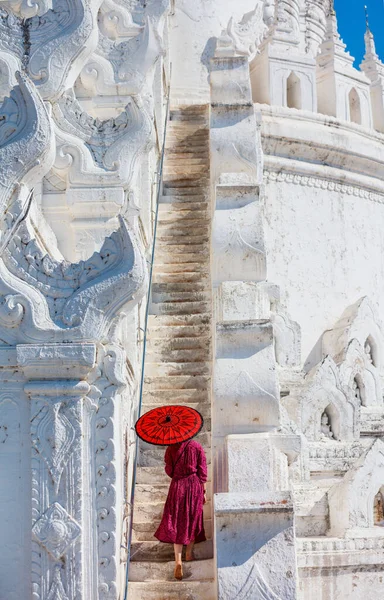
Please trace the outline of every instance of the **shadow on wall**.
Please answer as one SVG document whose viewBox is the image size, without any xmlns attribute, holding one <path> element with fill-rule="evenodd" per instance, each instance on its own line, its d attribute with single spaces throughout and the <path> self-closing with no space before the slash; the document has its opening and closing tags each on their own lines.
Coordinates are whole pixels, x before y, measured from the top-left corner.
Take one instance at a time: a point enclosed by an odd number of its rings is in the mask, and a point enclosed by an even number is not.
<svg viewBox="0 0 384 600">
<path fill-rule="evenodd" d="M 216 37 L 210 37 L 207 42 L 202 53 L 200 61 L 204 66 L 207 71 L 207 82 L 209 86 L 210 80 L 210 61 L 213 57 L 215 52 L 217 39 Z"/>
<path fill-rule="evenodd" d="M 304 363 L 304 367 L 303 368 L 305 373 L 307 373 L 322 360 L 323 356 L 322 355 L 322 347 L 323 333 L 318 339 L 316 343 L 309 354 Z"/>
</svg>

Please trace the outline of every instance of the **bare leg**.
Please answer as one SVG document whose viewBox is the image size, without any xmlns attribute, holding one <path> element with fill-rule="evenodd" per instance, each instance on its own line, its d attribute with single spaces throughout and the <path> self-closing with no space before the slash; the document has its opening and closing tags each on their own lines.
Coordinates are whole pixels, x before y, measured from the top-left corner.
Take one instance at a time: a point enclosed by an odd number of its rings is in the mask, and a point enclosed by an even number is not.
<svg viewBox="0 0 384 600">
<path fill-rule="evenodd" d="M 193 553 L 194 545 L 194 541 L 191 542 L 191 543 L 187 545 L 186 550 L 186 561 L 190 561 L 194 559 Z"/>
<path fill-rule="evenodd" d="M 174 575 L 176 579 L 181 580 L 183 576 L 182 565 L 182 553 L 183 545 L 181 544 L 174 544 L 175 564 L 175 568 Z"/>
<path fill-rule="evenodd" d="M 176 565 L 182 563 L 182 553 L 183 545 L 181 544 L 174 544 L 174 548 L 175 560 Z"/>
</svg>

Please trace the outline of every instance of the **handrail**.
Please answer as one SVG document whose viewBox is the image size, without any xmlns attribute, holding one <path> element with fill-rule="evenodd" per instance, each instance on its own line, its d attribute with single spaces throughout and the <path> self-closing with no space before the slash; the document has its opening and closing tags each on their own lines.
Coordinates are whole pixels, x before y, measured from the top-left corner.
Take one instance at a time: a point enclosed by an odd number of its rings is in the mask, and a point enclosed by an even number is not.
<svg viewBox="0 0 384 600">
<path fill-rule="evenodd" d="M 159 207 L 160 196 L 162 192 L 164 159 L 167 128 L 170 110 L 170 92 L 172 68 L 172 64 L 170 64 L 169 76 L 167 94 L 167 100 L 163 136 L 163 140 L 158 175 L 159 175 L 154 223 L 152 250 L 149 270 L 148 291 L 145 315 L 142 357 L 140 387 L 137 416 L 140 417 L 142 404 L 145 370 L 145 362 L 147 339 L 147 331 L 150 303 L 154 259 Z M 130 519 L 127 549 L 127 561 L 124 600 L 127 600 L 128 596 L 129 568 L 131 556 L 131 551 L 133 527 L 133 515 L 135 495 L 135 487 L 137 470 L 138 450 L 138 437 L 136 436 L 134 451 L 134 458 L 131 487 L 131 492 L 129 505 L 130 507 Z"/>
</svg>

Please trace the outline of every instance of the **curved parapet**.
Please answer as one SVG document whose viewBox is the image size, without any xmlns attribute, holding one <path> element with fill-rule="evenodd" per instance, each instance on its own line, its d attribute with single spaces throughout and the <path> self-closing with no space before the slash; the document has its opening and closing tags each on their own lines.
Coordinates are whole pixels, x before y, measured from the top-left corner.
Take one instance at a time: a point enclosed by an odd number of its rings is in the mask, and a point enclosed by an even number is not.
<svg viewBox="0 0 384 600">
<path fill-rule="evenodd" d="M 102 121 L 93 118 L 84 111 L 72 93 L 68 93 L 55 105 L 54 112 L 55 119 L 58 129 L 59 151 L 55 165 L 58 172 L 70 171 L 68 175 L 71 182 L 83 185 L 101 174 L 109 175 L 117 181 L 129 184 L 132 179 L 135 161 L 153 141 L 153 132 L 151 120 L 143 106 L 138 106 L 138 101 L 132 100 L 118 117 Z M 72 160 L 76 156 L 81 160 Z"/>
<path fill-rule="evenodd" d="M 40 96 L 31 82 L 17 72 L 16 77 L 19 84 L 11 90 L 10 96 L 5 98 L 0 108 L 0 161 L 1 165 L 0 180 L 0 213 L 3 220 L 5 211 L 9 208 L 9 204 L 16 185 L 25 184 L 29 189 L 42 178 L 52 165 L 54 157 L 54 149 L 55 145 L 51 120 Z"/>
<path fill-rule="evenodd" d="M 25 223 L 9 243 L 0 262 L 0 312 L 1 338 L 8 343 L 37 342 L 51 341 L 60 342 L 83 340 L 97 341 L 106 334 L 113 320 L 121 309 L 130 304 L 136 305 L 146 292 L 147 275 L 145 259 L 133 232 L 129 230 L 125 221 L 120 217 L 120 228 L 106 239 L 100 251 L 95 253 L 87 260 L 75 264 L 55 260 L 46 253 L 34 234 L 33 228 Z"/>
<path fill-rule="evenodd" d="M 24 18 L 2 11 L 2 21 L 0 25 L 0 47 L 11 52 L 22 62 L 27 73 L 38 88 L 43 99 L 52 101 L 60 97 L 65 90 L 72 86 L 88 57 L 95 48 L 98 40 L 97 13 L 102 0 L 52 0 L 52 8 L 49 8 L 49 2 L 42 0 L 27 3 L 9 0 L 0 4 L 13 10 Z M 31 14 L 26 15 L 25 10 Z"/>
</svg>

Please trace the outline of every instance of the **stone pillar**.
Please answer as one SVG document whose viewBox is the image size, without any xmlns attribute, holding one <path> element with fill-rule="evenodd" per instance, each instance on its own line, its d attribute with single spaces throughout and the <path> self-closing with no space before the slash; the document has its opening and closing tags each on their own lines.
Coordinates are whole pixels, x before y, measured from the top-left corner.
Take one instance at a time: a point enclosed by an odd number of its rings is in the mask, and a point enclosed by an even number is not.
<svg viewBox="0 0 384 600">
<path fill-rule="evenodd" d="M 95 524 L 93 519 L 92 490 L 94 483 L 90 466 L 94 458 L 89 452 L 90 424 L 94 406 L 87 398 L 91 385 L 85 380 L 96 362 L 96 345 L 86 344 L 57 344 L 17 345 L 17 358 L 27 380 L 24 389 L 30 401 L 32 496 L 32 600 L 86 600 L 98 598 L 97 586 L 97 556 L 95 545 Z"/>
<path fill-rule="evenodd" d="M 262 598 L 288 600 L 296 600 L 296 563 L 295 540 L 293 521 L 293 506 L 289 493 L 276 492 L 269 494 L 268 502 L 256 493 L 216 494 L 215 502 L 216 554 L 218 573 L 218 599 L 223 600 L 238 598 L 246 598 L 250 600 L 258 600 Z"/>
<path fill-rule="evenodd" d="M 287 440 L 276 432 L 281 425 L 279 385 L 276 366 L 273 325 L 271 319 L 271 300 L 268 287 L 261 204 L 263 159 L 258 122 L 252 102 L 248 60 L 243 57 L 224 55 L 222 50 L 211 62 L 211 150 L 216 197 L 216 208 L 213 220 L 213 284 L 215 292 L 216 354 L 214 369 L 213 439 L 214 483 L 216 493 L 214 497 L 216 554 L 218 571 L 218 599 L 225 600 L 232 598 L 283 598 L 289 600 L 296 598 L 296 559 L 294 542 L 293 507 L 289 492 L 288 466 L 298 454 L 297 439 Z"/>
</svg>

